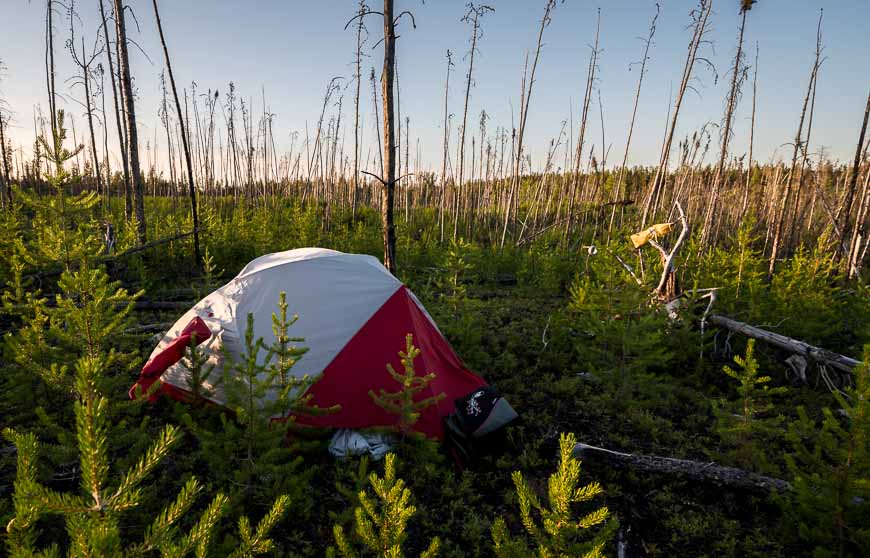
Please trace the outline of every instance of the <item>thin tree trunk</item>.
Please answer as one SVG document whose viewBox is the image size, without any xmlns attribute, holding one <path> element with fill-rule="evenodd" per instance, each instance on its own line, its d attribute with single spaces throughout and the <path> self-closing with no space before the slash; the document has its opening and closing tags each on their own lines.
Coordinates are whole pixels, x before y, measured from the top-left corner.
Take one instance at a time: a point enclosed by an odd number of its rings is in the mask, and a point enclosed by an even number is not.
<svg viewBox="0 0 870 558">
<path fill-rule="evenodd" d="M 393 214 L 394 208 L 394 193 L 396 180 L 394 102 L 395 34 L 395 23 L 393 13 L 393 0 L 384 0 L 383 20 L 384 28 L 384 61 L 382 77 L 382 84 L 384 135 L 382 208 L 382 220 L 384 240 L 384 265 L 392 274 L 396 275 L 396 237 Z"/>
<path fill-rule="evenodd" d="M 747 209 L 751 182 L 753 157 L 755 119 L 756 113 L 757 83 L 758 65 L 759 51 L 758 44 L 756 44 L 756 53 L 753 76 L 753 84 L 752 107 L 749 144 L 748 157 L 748 165 L 747 174 L 741 207 L 740 217 L 739 222 L 742 223 L 744 217 Z"/>
<path fill-rule="evenodd" d="M 513 183 L 509 190 L 504 224 L 499 248 L 503 249 L 506 239 L 508 226 L 515 197 L 519 195 L 520 185 L 520 171 L 523 149 L 523 139 L 531 97 L 537 65 L 543 44 L 543 34 L 550 21 L 550 13 L 556 4 L 556 0 L 547 0 L 544 15 L 542 19 L 537 42 L 536 51 L 527 88 L 523 84 L 523 102 L 520 107 L 521 115 L 517 142 Z"/>
<path fill-rule="evenodd" d="M 671 147 L 683 98 L 689 86 L 695 62 L 697 61 L 697 52 L 702 42 L 707 29 L 707 22 L 712 9 L 712 0 L 700 0 L 693 30 L 693 35 L 690 42 L 681 82 L 670 123 L 663 145 L 660 162 L 653 183 L 650 193 L 645 203 L 641 219 L 641 227 L 646 224 L 651 212 L 654 214 L 658 205 L 658 199 L 667 176 L 667 170 Z"/>
<path fill-rule="evenodd" d="M 0 183 L 0 207 L 6 208 L 7 204 L 11 207 L 12 196 L 11 193 L 11 178 L 9 169 L 8 156 L 6 147 L 5 130 L 5 123 L 3 119 L 3 112 L 0 110 L 0 162 L 2 162 L 2 172 L 0 172 L 0 179 L 3 179 Z"/>
<path fill-rule="evenodd" d="M 47 84 L 49 100 L 50 120 L 53 137 L 57 135 L 57 116 L 55 78 L 55 69 L 53 43 L 53 4 L 54 0 L 47 0 L 46 27 L 47 50 L 46 54 L 47 60 Z"/>
<path fill-rule="evenodd" d="M 858 141 L 854 160 L 848 183 L 845 190 L 845 197 L 842 205 L 841 220 L 842 239 L 851 237 L 851 232 L 850 228 L 853 203 L 856 191 L 858 177 L 860 173 L 861 157 L 864 144 L 868 121 L 868 117 L 870 117 L 870 93 L 868 93 L 868 97 Z M 846 263 L 848 266 L 849 254 L 846 254 Z"/>
<path fill-rule="evenodd" d="M 472 23 L 472 33 L 469 54 L 469 66 L 466 78 L 466 86 L 464 100 L 462 124 L 460 130 L 459 161 L 457 193 L 454 203 L 454 218 L 453 240 L 456 241 L 460 216 L 461 200 L 464 187 L 464 162 L 468 107 L 469 103 L 477 41 L 479 37 L 480 26 L 479 21 L 480 17 L 493 9 L 488 6 L 481 6 L 475 7 L 474 4 L 469 4 L 469 8 L 463 20 Z"/>
<path fill-rule="evenodd" d="M 445 212 L 446 208 L 447 192 L 447 166 L 449 154 L 449 139 L 448 120 L 449 116 L 448 109 L 450 68 L 453 64 L 451 51 L 447 49 L 447 70 L 445 83 L 444 106 L 443 137 L 443 153 L 441 175 L 440 217 L 440 242 L 443 243 L 444 239 Z"/>
<path fill-rule="evenodd" d="M 121 122 L 121 116 L 113 61 L 111 52 L 107 21 L 103 0 L 100 0 L 100 8 L 104 37 L 106 44 L 106 53 L 112 90 L 115 117 L 121 151 L 121 155 L 124 178 L 126 203 L 125 208 L 125 214 L 128 218 L 131 210 L 129 165 L 128 166 L 126 139 L 124 132 L 124 127 Z M 109 124 L 105 121 L 104 126 Z"/>
<path fill-rule="evenodd" d="M 805 117 L 815 82 L 820 62 L 820 31 L 822 18 L 820 14 L 818 25 L 816 54 L 799 122 L 798 130 L 795 137 L 793 155 L 788 179 L 785 191 L 780 201 L 778 209 L 774 215 L 774 232 L 768 270 L 768 277 L 772 277 L 777 256 L 781 247 L 783 228 L 790 200 L 797 168 L 797 161 L 798 155 L 802 148 L 803 142 L 802 137 Z"/>
<path fill-rule="evenodd" d="M 565 223 L 564 240 L 567 245 L 570 235 L 575 215 L 575 208 L 577 204 L 577 196 L 578 184 L 581 180 L 583 151 L 585 144 L 585 134 L 587 127 L 588 115 L 595 79 L 599 49 L 600 25 L 601 21 L 599 9 L 596 31 L 596 38 L 591 52 L 584 95 L 584 99 L 579 132 L 576 148 L 574 166 L 571 178 L 571 185 L 568 199 L 567 214 Z"/>
<path fill-rule="evenodd" d="M 165 62 L 174 99 L 181 132 L 182 142 L 185 158 L 187 170 L 188 186 L 191 208 L 194 233 L 194 245 L 195 265 L 198 267 L 201 261 L 199 238 L 199 225 L 195 186 L 193 176 L 190 152 L 185 125 L 170 60 L 157 4 L 157 0 L 153 0 L 153 6 L 156 20 L 164 55 Z"/>
<path fill-rule="evenodd" d="M 649 34 L 645 42 L 644 54 L 641 62 L 640 73 L 633 108 L 623 159 L 617 176 L 616 185 L 614 189 L 613 203 L 610 221 L 608 228 L 608 234 L 612 230 L 614 223 L 617 205 L 621 208 L 624 206 L 620 203 L 624 197 L 622 188 L 630 145 L 633 133 L 642 84 L 645 73 L 645 68 L 649 55 L 649 51 L 656 29 L 656 24 L 659 13 L 659 6 L 656 4 L 657 11 L 651 22 Z"/>
<path fill-rule="evenodd" d="M 364 28 L 364 18 L 367 8 L 364 0 L 360 0 L 358 17 L 357 30 L 356 67 L 356 83 L 354 107 L 355 111 L 354 130 L 354 167 L 352 181 L 353 192 L 352 195 L 352 221 L 356 222 L 356 217 L 358 201 L 359 183 L 359 152 L 360 148 L 359 137 L 359 124 L 361 81 L 361 50 L 363 45 L 362 32 Z"/>
<path fill-rule="evenodd" d="M 81 43 L 82 48 L 80 60 L 75 53 L 74 46 L 74 29 L 72 24 L 70 29 L 71 37 L 69 47 L 75 61 L 82 71 L 83 83 L 85 94 L 85 101 L 86 115 L 88 124 L 92 155 L 96 181 L 96 191 L 98 195 L 102 195 L 102 178 L 97 150 L 93 121 L 93 110 L 90 83 L 91 74 L 90 67 L 91 62 L 97 57 L 95 55 L 88 59 L 85 47 L 84 39 L 82 36 Z"/>
<path fill-rule="evenodd" d="M 723 124 L 720 154 L 712 189 L 708 202 L 701 234 L 700 249 L 703 250 L 706 243 L 710 238 L 715 225 L 716 211 L 719 200 L 719 194 L 724 177 L 725 167 L 731 135 L 734 111 L 738 100 L 740 85 L 742 84 L 744 71 L 741 67 L 743 55 L 743 40 L 748 9 L 742 9 L 742 16 L 739 30 L 737 50 L 732 71 L 730 88 L 726 104 L 726 111 Z"/>
</svg>

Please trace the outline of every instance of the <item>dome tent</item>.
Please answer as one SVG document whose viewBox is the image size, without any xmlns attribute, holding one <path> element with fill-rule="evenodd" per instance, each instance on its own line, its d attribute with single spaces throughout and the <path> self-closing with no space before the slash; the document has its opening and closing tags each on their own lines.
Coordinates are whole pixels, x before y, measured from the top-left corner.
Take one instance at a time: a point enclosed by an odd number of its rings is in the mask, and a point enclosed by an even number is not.
<svg viewBox="0 0 870 558">
<path fill-rule="evenodd" d="M 417 395 L 420 400 L 443 392 L 447 396 L 424 410 L 414 428 L 429 437 L 444 438 L 443 419 L 454 412 L 454 401 L 487 384 L 468 370 L 457 356 L 417 298 L 374 257 L 317 248 L 304 248 L 260 256 L 245 266 L 235 278 L 197 303 L 172 326 L 151 354 L 129 396 L 133 397 L 137 389 L 147 390 L 156 382 L 162 382 L 157 392 L 179 399 L 189 398 L 187 371 L 180 361 L 194 334 L 211 363 L 217 365 L 216 378 L 226 351 L 238 358 L 243 348 L 247 314 L 254 314 L 254 337 L 262 337 L 268 346 L 274 339 L 271 316 L 276 310 L 280 291 L 285 291 L 290 312 L 300 317 L 289 333 L 303 339 L 308 351 L 290 371 L 295 375 L 322 376 L 310 387 L 311 403 L 322 407 L 341 405 L 340 411 L 329 415 L 296 417 L 297 423 L 319 427 L 356 429 L 395 425 L 398 417 L 377 406 L 368 391 L 397 391 L 399 387 L 387 370 L 386 363 L 401 371 L 398 352 L 404 348 L 405 336 L 410 332 L 420 353 L 415 362 L 418 375 L 436 374 L 427 389 Z M 226 403 L 221 388 L 207 384 L 210 400 L 218 404 Z"/>
</svg>

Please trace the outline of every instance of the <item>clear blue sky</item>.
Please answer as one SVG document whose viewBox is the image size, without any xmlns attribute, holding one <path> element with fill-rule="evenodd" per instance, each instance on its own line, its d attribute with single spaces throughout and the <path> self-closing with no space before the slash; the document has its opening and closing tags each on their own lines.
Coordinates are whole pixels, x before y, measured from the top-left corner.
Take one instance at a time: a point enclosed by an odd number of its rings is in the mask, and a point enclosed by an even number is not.
<svg viewBox="0 0 870 558">
<path fill-rule="evenodd" d="M 356 10 L 354 0 L 255 0 L 247 1 L 161 0 L 161 13 L 177 80 L 187 88 L 195 80 L 200 91 L 217 88 L 223 97 L 229 81 L 261 111 L 261 87 L 276 118 L 274 126 L 280 149 L 288 149 L 290 132 L 315 126 L 326 84 L 334 76 L 352 77 L 355 34 L 342 28 Z M 781 146 L 794 137 L 812 61 L 819 7 L 825 7 L 822 29 L 826 56 L 818 87 L 811 151 L 823 148 L 834 159 L 848 159 L 853 152 L 870 82 L 870 1 L 760 0 L 748 16 L 746 43 L 753 58 L 756 42 L 761 46 L 755 155 L 762 161 L 787 153 Z M 575 131 L 598 7 L 602 13 L 600 79 L 597 85 L 604 107 L 605 144 L 612 146 L 608 165 L 617 164 L 623 149 L 639 71 L 628 64 L 639 59 L 655 3 L 650 0 L 615 0 L 595 2 L 569 0 L 557 6 L 546 35 L 530 110 L 526 142 L 537 167 L 542 165 L 548 143 L 574 108 Z M 398 46 L 402 114 L 411 118 L 411 139 L 419 138 L 425 165 L 440 169 L 445 52 L 449 47 L 455 54 L 456 68 L 451 80 L 450 111 L 460 117 L 469 29 L 462 21 L 466 0 L 396 0 L 396 10 L 411 9 L 416 14 L 417 30 L 403 21 Z M 511 106 L 518 107 L 524 53 L 533 50 L 545 0 L 488 0 L 496 12 L 486 15 L 471 97 L 469 134 L 476 131 L 481 108 L 492 117 L 488 127 L 511 126 Z M 16 144 L 32 145 L 33 105 L 47 105 L 44 89 L 44 1 L 0 0 L 0 58 L 5 64 L 0 93 L 14 114 L 12 137 Z M 649 165 L 657 160 L 671 92 L 678 85 L 690 34 L 690 0 L 660 0 L 661 12 L 645 80 L 629 162 Z M 709 121 L 720 122 L 738 27 L 738 0 L 714 0 L 711 41 L 705 52 L 719 72 L 718 83 L 710 72 L 697 67 L 696 93 L 688 93 L 683 106 L 677 140 Z M 131 20 L 128 33 L 151 59 L 131 48 L 132 67 L 139 96 L 140 149 L 145 160 L 145 141 L 155 137 L 162 59 L 150 0 L 127 0 L 137 15 L 140 31 Z M 82 92 L 63 81 L 74 72 L 62 44 L 68 35 L 68 21 L 60 16 L 57 21 L 58 90 L 82 98 Z M 751 89 L 747 84 L 737 115 L 732 154 L 747 151 Z M 98 30 L 98 1 L 77 1 L 83 28 L 89 38 Z M 587 140 L 600 150 L 601 134 L 596 98 Z M 370 87 L 364 87 L 365 140 L 372 142 Z M 67 101 L 61 105 L 77 114 L 77 132 L 81 135 L 86 127 L 79 106 Z M 381 51 L 368 49 L 367 67 L 382 65 Z M 352 94 L 345 95 L 343 123 L 351 123 Z M 369 22 L 373 45 L 382 31 L 375 16 Z M 351 151 L 352 131 L 348 127 L 346 147 Z"/>
</svg>

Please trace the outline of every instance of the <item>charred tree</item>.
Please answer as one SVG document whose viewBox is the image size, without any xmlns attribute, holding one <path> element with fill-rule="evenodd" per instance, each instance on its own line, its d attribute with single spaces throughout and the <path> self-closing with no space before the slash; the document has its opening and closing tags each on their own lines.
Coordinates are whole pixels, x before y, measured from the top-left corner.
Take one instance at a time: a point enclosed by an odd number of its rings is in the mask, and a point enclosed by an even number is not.
<svg viewBox="0 0 870 558">
<path fill-rule="evenodd" d="M 740 6 L 741 20 L 738 33 L 737 50 L 734 61 L 728 97 L 726 99 L 726 107 L 721 130 L 721 139 L 720 154 L 713 183 L 713 187 L 709 197 L 701 233 L 701 250 L 709 239 L 715 226 L 716 212 L 721 187 L 724 179 L 725 167 L 732 130 L 734 112 L 740 96 L 740 89 L 746 75 L 746 69 L 743 63 L 743 43 L 747 14 L 756 0 L 741 0 Z"/>
<path fill-rule="evenodd" d="M 480 20 L 487 12 L 491 12 L 495 9 L 487 5 L 476 6 L 471 1 L 467 6 L 467 11 L 462 21 L 471 25 L 471 33 L 469 53 L 469 64 L 466 79 L 466 85 L 464 97 L 463 114 L 460 132 L 458 180 L 456 186 L 457 190 L 454 202 L 454 217 L 453 240 L 457 239 L 459 222 L 461 218 L 461 201 L 464 185 L 464 175 L 465 143 L 467 123 L 468 107 L 473 77 L 474 61 L 477 48 L 477 42 L 482 35 Z"/>
<path fill-rule="evenodd" d="M 179 98 L 173 73 L 158 8 L 157 0 L 153 0 L 153 7 L 158 30 L 164 55 L 164 59 L 172 91 L 179 124 L 187 171 L 188 185 L 193 225 L 195 266 L 199 267 L 201 260 L 199 238 L 199 225 L 195 185 L 193 175 L 188 138 Z"/>
<path fill-rule="evenodd" d="M 132 82 L 129 64 L 125 19 L 125 8 L 122 0 L 114 0 L 116 35 L 117 40 L 121 95 L 126 115 L 126 131 L 128 159 L 130 167 L 131 181 L 133 202 L 137 228 L 137 239 L 143 245 L 146 241 L 146 224 L 144 206 L 144 187 L 141 174 L 138 150 L 138 139 Z"/>
</svg>

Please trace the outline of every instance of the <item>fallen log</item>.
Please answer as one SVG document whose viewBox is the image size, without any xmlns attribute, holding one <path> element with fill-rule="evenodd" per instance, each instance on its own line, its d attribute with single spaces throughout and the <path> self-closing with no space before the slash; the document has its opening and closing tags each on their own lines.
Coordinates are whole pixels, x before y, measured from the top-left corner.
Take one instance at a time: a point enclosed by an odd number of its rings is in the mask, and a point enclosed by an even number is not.
<svg viewBox="0 0 870 558">
<path fill-rule="evenodd" d="M 830 366 L 845 373 L 851 373 L 856 366 L 860 365 L 861 361 L 811 345 L 802 341 L 769 331 L 719 315 L 711 315 L 706 318 L 709 323 L 765 342 L 787 351 L 797 354 L 819 363 Z"/>
<path fill-rule="evenodd" d="M 194 304 L 193 302 L 177 301 L 152 301 L 143 300 L 135 302 L 135 310 L 165 310 L 188 309 Z"/>
<path fill-rule="evenodd" d="M 671 475 L 678 475 L 694 480 L 738 489 L 749 492 L 765 494 L 790 491 L 793 487 L 786 481 L 762 475 L 741 469 L 719 465 L 712 462 L 702 462 L 680 459 L 624 453 L 585 444 L 579 443 L 575 446 L 573 454 L 576 458 L 586 461 L 600 462 L 617 467 L 628 467 L 639 470 Z"/>
<path fill-rule="evenodd" d="M 124 333 L 129 334 L 160 333 L 165 332 L 174 324 L 171 322 L 162 322 L 160 323 L 150 324 L 133 326 L 124 330 Z"/>
<path fill-rule="evenodd" d="M 107 259 L 119 259 L 137 253 L 178 240 L 185 238 L 199 232 L 198 228 L 193 230 L 188 232 L 176 234 L 176 235 L 152 241 L 129 249 L 113 257 L 108 255 Z"/>
<path fill-rule="evenodd" d="M 182 239 L 192 235 L 199 230 L 196 229 L 191 231 L 152 241 L 129 249 L 114 256 L 110 255 L 101 256 L 96 260 L 98 264 L 111 264 L 128 256 L 148 250 L 152 248 Z M 58 266 L 54 268 L 31 274 L 23 277 L 24 280 L 35 280 L 40 281 L 44 278 L 52 277 L 61 275 L 65 271 L 63 267 Z"/>
</svg>

